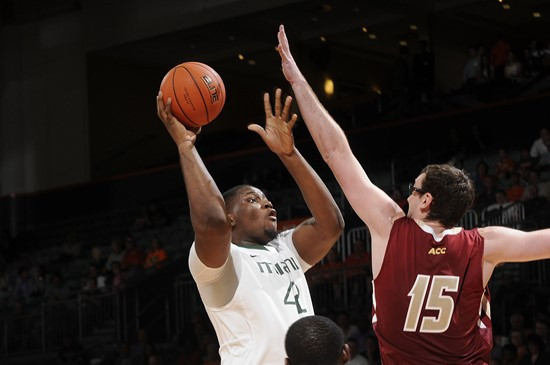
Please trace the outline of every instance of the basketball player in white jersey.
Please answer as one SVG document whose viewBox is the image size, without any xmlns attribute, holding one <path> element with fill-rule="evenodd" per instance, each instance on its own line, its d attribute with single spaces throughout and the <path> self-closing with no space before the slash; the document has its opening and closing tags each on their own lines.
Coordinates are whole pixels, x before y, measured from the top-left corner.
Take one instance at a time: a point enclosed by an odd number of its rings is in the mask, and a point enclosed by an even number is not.
<svg viewBox="0 0 550 365">
<path fill-rule="evenodd" d="M 222 195 L 203 163 L 194 145 L 197 131 L 186 129 L 171 113 L 171 99 L 164 106 L 161 93 L 157 98 L 158 114 L 177 146 L 189 201 L 192 224 L 195 234 L 195 241 L 190 249 L 189 264 L 191 273 L 196 282 L 203 302 L 217 335 L 223 365 L 282 365 L 285 360 L 284 340 L 287 329 L 299 318 L 314 314 L 310 296 L 304 272 L 324 257 L 342 232 L 344 224 L 341 213 L 326 186 L 294 146 L 292 130 L 298 115 L 289 115 L 292 98 L 287 97 L 283 106 L 281 99 L 281 90 L 277 89 L 275 97 L 275 109 L 273 114 L 268 94 L 263 95 L 266 118 L 265 129 L 255 123 L 247 128 L 258 133 L 272 152 L 278 156 L 298 185 L 312 216 L 293 229 L 281 233 L 277 232 L 277 220 L 275 208 L 261 190 L 249 185 L 239 185 Z"/>
</svg>

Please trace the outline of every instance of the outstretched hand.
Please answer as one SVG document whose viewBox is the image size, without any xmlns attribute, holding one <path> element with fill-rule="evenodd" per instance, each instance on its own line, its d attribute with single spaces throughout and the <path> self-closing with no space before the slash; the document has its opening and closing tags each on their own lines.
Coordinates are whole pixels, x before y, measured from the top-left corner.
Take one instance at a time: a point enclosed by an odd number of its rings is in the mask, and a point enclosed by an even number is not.
<svg viewBox="0 0 550 365">
<path fill-rule="evenodd" d="M 187 143 L 194 144 L 196 139 L 197 134 L 199 134 L 201 130 L 200 128 L 186 128 L 178 119 L 174 117 L 171 111 L 171 105 L 172 101 L 169 97 L 165 105 L 162 98 L 162 92 L 159 92 L 156 98 L 157 104 L 157 114 L 162 121 L 174 141 L 178 146 L 187 142 Z"/>
<path fill-rule="evenodd" d="M 304 78 L 299 69 L 290 51 L 289 43 L 285 33 L 284 26 L 280 24 L 279 29 L 277 36 L 279 43 L 277 49 L 281 58 L 282 67 L 283 73 L 287 81 L 292 84 L 297 81 Z"/>
<path fill-rule="evenodd" d="M 257 124 L 248 125 L 248 129 L 258 133 L 271 151 L 277 154 L 291 155 L 294 150 L 294 142 L 292 129 L 297 120 L 298 116 L 294 114 L 289 118 L 290 109 L 292 101 L 292 96 L 287 96 L 283 107 L 281 100 L 282 90 L 278 88 L 275 93 L 275 113 L 273 114 L 268 92 L 264 94 L 264 105 L 266 116 L 265 129 Z"/>
</svg>

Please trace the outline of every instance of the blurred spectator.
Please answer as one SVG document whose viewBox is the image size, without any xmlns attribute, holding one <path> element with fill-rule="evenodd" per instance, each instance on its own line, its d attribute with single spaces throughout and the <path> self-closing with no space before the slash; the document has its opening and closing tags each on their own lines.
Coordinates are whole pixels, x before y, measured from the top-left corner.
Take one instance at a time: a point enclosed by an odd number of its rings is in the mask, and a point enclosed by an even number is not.
<svg viewBox="0 0 550 365">
<path fill-rule="evenodd" d="M 517 365 L 518 363 L 518 356 L 516 347 L 512 344 L 507 344 L 502 347 L 501 354 L 501 364 L 504 365 Z"/>
<path fill-rule="evenodd" d="M 146 207 L 142 207 L 141 206 L 139 215 L 135 218 L 133 225 L 133 229 L 138 231 L 141 230 L 149 228 L 153 226 L 153 223 L 149 216 L 148 208 Z"/>
<path fill-rule="evenodd" d="M 40 297 L 44 295 L 44 294 L 47 289 L 49 278 L 46 273 L 43 265 L 38 265 L 33 268 L 32 276 L 33 276 L 34 287 L 32 295 L 36 297 Z"/>
<path fill-rule="evenodd" d="M 144 258 L 144 254 L 142 250 L 138 247 L 137 247 L 136 243 L 132 237 L 128 235 L 125 238 L 125 253 L 122 262 L 123 269 L 127 270 L 132 269 L 139 268 L 143 266 Z"/>
<path fill-rule="evenodd" d="M 151 202 L 148 206 L 140 208 L 140 212 L 134 221 L 133 228 L 137 231 L 154 227 L 159 227 L 164 225 L 168 223 L 167 215 L 159 208 L 155 202 Z"/>
<path fill-rule="evenodd" d="M 90 250 L 90 263 L 93 264 L 101 271 L 105 268 L 106 262 L 105 258 L 104 257 L 102 247 L 97 245 L 93 245 Z"/>
<path fill-rule="evenodd" d="M 510 53 L 510 45 L 505 38 L 503 34 L 499 34 L 496 42 L 491 49 L 490 64 L 492 68 L 495 81 L 501 83 L 504 79 L 504 70 L 508 62 L 508 57 Z"/>
<path fill-rule="evenodd" d="M 538 318 L 535 322 L 534 331 L 540 338 L 544 344 L 545 350 L 549 350 L 548 349 L 550 345 L 550 340 L 549 325 L 546 318 Z"/>
<path fill-rule="evenodd" d="M 516 166 L 515 160 L 511 157 L 509 156 L 507 148 L 500 148 L 498 151 L 498 159 L 496 163 L 496 171 L 497 173 L 502 172 L 506 174 L 506 176 L 507 176 L 512 173 L 515 169 L 515 164 Z"/>
<path fill-rule="evenodd" d="M 534 141 L 531 147 L 530 154 L 536 161 L 538 169 L 547 169 L 550 165 L 550 153 L 548 147 L 550 144 L 550 132 L 548 128 L 541 128 L 539 134 L 539 138 Z"/>
<path fill-rule="evenodd" d="M 112 262 L 117 261 L 122 263 L 123 260 L 125 255 L 125 250 L 122 249 L 122 244 L 118 238 L 113 238 L 111 242 L 111 252 L 108 257 L 106 261 L 105 267 L 109 270 L 111 269 Z"/>
<path fill-rule="evenodd" d="M 477 196 L 475 205 L 475 209 L 480 213 L 484 208 L 496 203 L 496 197 L 495 195 L 496 191 L 495 184 L 495 180 L 493 176 L 485 176 L 483 180 L 483 188 L 479 195 Z"/>
<path fill-rule="evenodd" d="M 14 291 L 14 295 L 17 297 L 29 298 L 33 293 L 35 289 L 35 283 L 33 277 L 29 273 L 28 267 L 21 267 L 19 270 L 19 274 L 17 278 Z"/>
<path fill-rule="evenodd" d="M 67 287 L 63 281 L 61 276 L 59 273 L 55 272 L 51 274 L 50 282 L 44 295 L 44 298 L 48 301 L 52 302 L 53 301 L 59 301 L 64 300 L 69 298 L 70 293 Z"/>
<path fill-rule="evenodd" d="M 529 352 L 522 360 L 521 365 L 546 365 L 550 364 L 550 358 L 544 350 L 544 345 L 542 341 L 538 335 L 534 333 L 527 336 L 527 343 Z"/>
<path fill-rule="evenodd" d="M 528 52 L 531 59 L 532 68 L 533 74 L 533 76 L 536 76 L 542 72 L 543 66 L 542 67 L 543 54 L 540 48 L 539 47 L 537 40 L 532 39 L 529 43 Z"/>
<path fill-rule="evenodd" d="M 373 334 L 365 337 L 365 355 L 370 365 L 381 365 L 381 361 L 379 349 L 378 340 L 376 336 Z"/>
<path fill-rule="evenodd" d="M 162 245 L 157 237 L 152 237 L 151 243 L 152 249 L 148 252 L 144 262 L 144 268 L 156 267 L 157 268 L 161 267 L 164 264 L 168 257 L 166 251 L 162 246 Z"/>
<path fill-rule="evenodd" d="M 350 354 L 350 358 L 348 362 L 345 364 L 352 365 L 369 365 L 369 363 L 365 357 L 359 353 L 359 347 L 356 338 L 349 338 L 346 342 L 348 345 Z"/>
<path fill-rule="evenodd" d="M 85 279 L 85 282 L 82 289 L 82 295 L 87 298 L 98 296 L 102 292 L 98 289 L 97 284 L 97 279 L 95 279 L 90 277 Z"/>
<path fill-rule="evenodd" d="M 522 147 L 520 150 L 520 157 L 519 157 L 517 165 L 522 178 L 525 179 L 527 178 L 528 172 L 534 168 L 536 164 L 536 160 L 530 155 L 530 148 L 526 147 Z"/>
<path fill-rule="evenodd" d="M 337 318 L 337 323 L 342 331 L 344 336 L 344 340 L 347 341 L 352 338 L 359 338 L 361 334 L 359 329 L 356 324 L 351 323 L 349 315 L 347 312 L 341 312 Z"/>
<path fill-rule="evenodd" d="M 407 197 L 403 196 L 403 194 L 402 190 L 398 187 L 394 187 L 392 190 L 391 196 L 394 201 L 405 211 L 407 211 L 408 201 L 407 202 Z"/>
<path fill-rule="evenodd" d="M 148 214 L 149 218 L 153 225 L 153 226 L 158 227 L 165 225 L 169 223 L 169 220 L 167 215 L 155 202 L 151 202 L 148 206 Z"/>
<path fill-rule="evenodd" d="M 111 265 L 111 274 L 112 276 L 111 285 L 114 290 L 118 290 L 122 289 L 126 286 L 126 282 L 121 263 L 118 261 L 113 261 Z"/>
<path fill-rule="evenodd" d="M 480 46 L 478 49 L 478 52 L 480 60 L 480 71 L 478 75 L 477 83 L 478 85 L 478 89 L 482 86 L 486 85 L 492 80 L 492 76 L 491 67 L 488 56 L 486 55 L 484 47 Z"/>
<path fill-rule="evenodd" d="M 514 345 L 516 349 L 517 357 L 517 363 L 520 363 L 522 360 L 528 353 L 527 345 L 526 345 L 523 332 L 521 331 L 510 331 L 509 340 L 510 338 L 510 343 Z"/>
<path fill-rule="evenodd" d="M 480 58 L 478 52 L 477 46 L 472 46 L 468 48 L 469 57 L 464 67 L 462 79 L 465 90 L 469 92 L 473 91 L 477 82 L 480 72 Z"/>
<path fill-rule="evenodd" d="M 370 298 L 372 277 L 371 260 L 371 256 L 367 249 L 365 239 L 357 238 L 353 243 L 353 252 L 345 258 L 345 263 L 349 304 L 349 305 L 354 306 L 358 304 L 362 304 Z"/>
<path fill-rule="evenodd" d="M 526 329 L 525 324 L 525 318 L 521 312 L 517 311 L 516 311 L 510 315 L 509 323 L 510 325 L 510 331 L 519 331 L 523 333 L 525 333 Z M 519 292 L 518 288 L 516 288 L 516 292 Z"/>
<path fill-rule="evenodd" d="M 521 181 L 520 174 L 516 172 L 510 174 L 511 179 L 511 183 L 510 187 L 506 191 L 506 196 L 509 201 L 514 202 L 521 201 L 524 194 L 526 188 L 525 184 Z"/>
<path fill-rule="evenodd" d="M 523 72 L 521 64 L 517 59 L 516 55 L 512 52 L 509 52 L 508 59 L 506 65 L 504 69 L 504 77 L 513 85 L 520 84 L 523 80 Z"/>
<path fill-rule="evenodd" d="M 63 249 L 59 256 L 59 260 L 63 262 L 73 262 L 77 259 L 82 258 L 82 249 L 83 245 L 81 241 L 79 240 L 75 231 L 71 231 L 71 232 L 67 234 L 66 240 L 63 246 Z"/>
<path fill-rule="evenodd" d="M 491 176 L 489 174 L 489 165 L 483 160 L 479 160 L 476 165 L 476 169 L 472 177 L 476 194 L 477 195 L 481 194 L 483 192 L 484 188 L 484 181 L 487 176 Z"/>
<path fill-rule="evenodd" d="M 107 279 L 105 275 L 99 271 L 99 269 L 96 265 L 92 264 L 89 265 L 88 275 L 88 279 L 91 280 L 95 280 L 96 284 L 96 288 L 100 290 L 101 291 L 105 289 L 106 287 L 106 281 Z"/>
</svg>

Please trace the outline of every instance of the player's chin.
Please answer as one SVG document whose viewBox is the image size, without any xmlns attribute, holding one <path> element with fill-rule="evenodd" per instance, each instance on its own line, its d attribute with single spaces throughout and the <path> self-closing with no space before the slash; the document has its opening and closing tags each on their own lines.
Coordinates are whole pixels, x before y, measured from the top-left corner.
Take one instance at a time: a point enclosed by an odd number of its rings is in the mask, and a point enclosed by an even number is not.
<svg viewBox="0 0 550 365">
<path fill-rule="evenodd" d="M 275 239 L 277 236 L 278 232 L 276 226 L 274 227 L 270 227 L 265 229 L 265 233 L 267 237 L 271 240 Z"/>
</svg>

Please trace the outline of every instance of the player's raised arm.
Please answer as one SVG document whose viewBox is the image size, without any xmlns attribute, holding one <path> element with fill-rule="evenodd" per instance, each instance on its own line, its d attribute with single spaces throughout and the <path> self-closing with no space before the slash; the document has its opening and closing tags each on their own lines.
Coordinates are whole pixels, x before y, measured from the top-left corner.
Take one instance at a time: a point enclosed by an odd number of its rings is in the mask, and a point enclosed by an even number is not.
<svg viewBox="0 0 550 365">
<path fill-rule="evenodd" d="M 373 243 L 378 242 L 378 236 L 383 241 L 388 238 L 392 223 L 392 218 L 405 215 L 400 207 L 384 192 L 372 183 L 359 162 L 352 152 L 344 132 L 322 105 L 300 71 L 290 52 L 289 44 L 283 27 L 281 24 L 278 34 L 279 43 L 278 48 L 282 62 L 283 72 L 293 89 L 303 118 L 323 158 L 334 174 L 354 210 L 367 225 L 374 239 Z"/>
<path fill-rule="evenodd" d="M 330 192 L 317 174 L 295 147 L 292 133 L 292 129 L 297 119 L 297 114 L 289 115 L 292 99 L 289 95 L 283 105 L 281 101 L 281 89 L 277 89 L 275 95 L 275 111 L 272 111 L 268 93 L 264 94 L 264 103 L 266 115 L 266 124 L 264 128 L 256 124 L 249 125 L 249 129 L 259 134 L 272 152 L 276 153 L 296 182 L 313 217 L 300 224 L 293 233 L 293 242 L 300 256 L 307 262 L 312 265 L 321 260 L 334 244 L 342 232 L 344 225 L 343 218 L 339 209 Z"/>
<path fill-rule="evenodd" d="M 195 235 L 195 249 L 200 260 L 208 267 L 220 267 L 227 259 L 230 247 L 231 227 L 226 213 L 224 200 L 215 182 L 206 168 L 195 147 L 196 135 L 201 129 L 193 130 L 188 129 L 173 116 L 171 110 L 171 100 L 164 104 L 162 100 L 162 94 L 157 95 L 157 113 L 177 146 L 189 202 L 191 220 Z"/>
<path fill-rule="evenodd" d="M 479 233 L 485 239 L 484 250 L 484 261 L 494 267 L 500 263 L 511 262 L 525 262 L 550 258 L 550 229 L 546 229 L 529 232 L 522 231 L 505 227 L 492 226 L 479 229 Z"/>
</svg>

